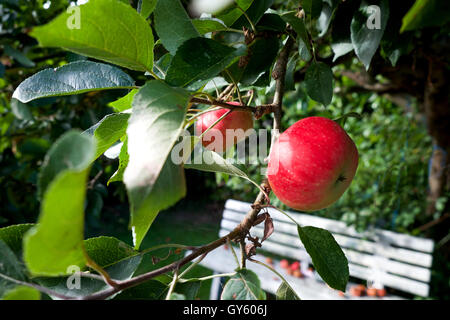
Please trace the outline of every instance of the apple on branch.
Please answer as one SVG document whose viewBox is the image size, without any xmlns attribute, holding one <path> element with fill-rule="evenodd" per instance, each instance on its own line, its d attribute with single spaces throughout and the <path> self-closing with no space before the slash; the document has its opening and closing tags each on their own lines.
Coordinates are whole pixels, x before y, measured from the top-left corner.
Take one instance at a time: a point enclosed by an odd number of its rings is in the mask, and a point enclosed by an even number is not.
<svg viewBox="0 0 450 320">
<path fill-rule="evenodd" d="M 239 142 L 245 139 L 252 131 L 248 129 L 253 129 L 253 117 L 252 112 L 233 110 L 202 136 L 202 145 L 206 148 L 221 154 Z M 220 108 L 220 109 L 207 112 L 199 116 L 196 125 L 196 134 L 198 135 L 202 134 L 225 114 L 230 110 L 225 108 Z M 241 105 L 237 102 L 227 102 L 230 104 L 238 106 Z"/>
<path fill-rule="evenodd" d="M 269 156 L 268 171 L 268 179 L 271 189 L 281 202 L 294 209 L 307 212 L 319 210 L 327 207 L 337 201 L 349 186 L 356 172 L 358 164 L 358 152 L 354 143 L 342 127 L 335 121 L 321 117 L 309 117 L 298 121 L 281 134 L 273 146 Z"/>
</svg>

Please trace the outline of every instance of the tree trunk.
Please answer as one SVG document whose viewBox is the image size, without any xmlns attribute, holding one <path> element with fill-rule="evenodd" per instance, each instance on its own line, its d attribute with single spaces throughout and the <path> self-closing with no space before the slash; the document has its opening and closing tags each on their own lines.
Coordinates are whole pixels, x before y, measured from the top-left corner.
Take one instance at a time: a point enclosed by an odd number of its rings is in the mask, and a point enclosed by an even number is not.
<svg viewBox="0 0 450 320">
<path fill-rule="evenodd" d="M 446 189 L 449 178 L 449 158 L 447 155 L 450 150 L 450 130 L 449 126 L 450 120 L 450 110 L 448 102 L 448 79 L 449 73 L 445 64 L 436 58 L 428 57 L 428 74 L 424 92 L 424 110 L 426 115 L 428 130 L 433 139 L 434 146 L 431 160 L 429 176 L 429 193 L 428 195 L 429 203 L 427 207 L 427 214 L 432 215 L 435 211 L 436 202 Z"/>
</svg>

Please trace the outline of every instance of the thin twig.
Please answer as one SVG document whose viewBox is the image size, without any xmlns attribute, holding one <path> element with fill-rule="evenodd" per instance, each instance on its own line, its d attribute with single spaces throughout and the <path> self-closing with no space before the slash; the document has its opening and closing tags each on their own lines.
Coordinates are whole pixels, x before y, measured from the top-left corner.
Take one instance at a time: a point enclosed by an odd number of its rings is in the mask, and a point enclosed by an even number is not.
<svg viewBox="0 0 450 320">
<path fill-rule="evenodd" d="M 242 269 L 246 268 L 246 260 L 247 258 L 245 248 L 245 238 L 242 238 L 240 242 L 241 261 L 241 267 Z"/>
</svg>

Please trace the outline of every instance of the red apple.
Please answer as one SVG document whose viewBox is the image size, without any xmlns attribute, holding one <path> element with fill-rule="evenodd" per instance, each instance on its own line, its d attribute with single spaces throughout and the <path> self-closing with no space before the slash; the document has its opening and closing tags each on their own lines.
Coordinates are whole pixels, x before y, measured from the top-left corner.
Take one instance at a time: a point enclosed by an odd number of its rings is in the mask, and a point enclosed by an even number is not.
<svg viewBox="0 0 450 320">
<path fill-rule="evenodd" d="M 282 259 L 280 262 L 280 267 L 286 269 L 289 267 L 289 263 L 286 259 Z"/>
<path fill-rule="evenodd" d="M 300 262 L 296 261 L 297 262 L 293 262 L 290 266 L 291 270 L 299 270 L 300 268 Z"/>
<path fill-rule="evenodd" d="M 243 111 L 232 111 L 219 122 L 202 137 L 202 143 L 205 148 L 220 153 L 224 152 L 239 142 L 245 139 L 250 134 L 246 131 L 253 128 L 253 117 L 251 112 Z M 207 112 L 198 117 L 196 124 L 196 134 L 199 135 L 204 132 L 222 116 L 230 110 L 222 107 L 221 109 Z M 239 105 L 239 102 L 227 102 L 230 104 Z"/>
<path fill-rule="evenodd" d="M 373 287 L 369 287 L 368 289 L 367 287 L 366 294 L 369 296 L 373 297 L 377 296 L 377 289 Z"/>
<path fill-rule="evenodd" d="M 337 122 L 323 117 L 309 117 L 298 121 L 281 134 L 273 146 L 269 157 L 268 170 L 268 180 L 272 190 L 281 202 L 294 209 L 302 211 L 316 211 L 327 207 L 337 201 L 349 186 L 356 172 L 358 164 L 358 152 L 353 141 Z"/>
<path fill-rule="evenodd" d="M 386 296 L 386 291 L 383 287 L 383 289 L 377 289 L 377 295 L 378 297 L 382 297 Z"/>
</svg>

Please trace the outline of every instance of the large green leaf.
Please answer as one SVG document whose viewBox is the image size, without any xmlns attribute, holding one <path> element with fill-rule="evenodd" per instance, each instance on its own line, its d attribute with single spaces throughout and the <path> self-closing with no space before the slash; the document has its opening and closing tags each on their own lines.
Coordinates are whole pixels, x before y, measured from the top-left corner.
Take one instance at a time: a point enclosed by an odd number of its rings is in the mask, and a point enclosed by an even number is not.
<svg viewBox="0 0 450 320">
<path fill-rule="evenodd" d="M 153 48 L 154 42 L 151 29 L 147 21 L 130 6 L 116 0 L 95 0 L 79 6 L 79 27 L 70 23 L 77 21 L 76 11 L 64 12 L 53 21 L 43 26 L 37 27 L 30 34 L 38 40 L 41 46 L 55 47 L 61 47 L 79 54 L 102 60 L 134 70 L 143 71 L 152 70 L 153 60 Z"/>
<path fill-rule="evenodd" d="M 104 267 L 114 264 L 121 260 L 139 253 L 127 244 L 114 237 L 101 236 L 99 237 L 91 238 L 84 241 L 85 250 L 89 257 L 95 261 L 99 266 Z"/>
<path fill-rule="evenodd" d="M 84 132 L 85 134 L 94 135 L 96 142 L 96 151 L 95 158 L 99 157 L 103 153 L 116 142 L 125 135 L 130 115 L 129 113 L 114 113 L 104 117 L 104 118 L 92 127 Z"/>
<path fill-rule="evenodd" d="M 338 290 L 345 291 L 346 286 L 349 278 L 349 271 L 347 258 L 338 244 L 330 232 L 324 229 L 309 226 L 303 227 L 298 226 L 298 232 L 300 239 L 304 245 L 306 250 L 311 257 L 315 269 L 326 283 L 331 287 Z"/>
<path fill-rule="evenodd" d="M 331 102 L 333 93 L 333 74 L 331 68 L 327 64 L 320 62 L 313 62 L 308 68 L 305 75 L 305 84 L 307 92 L 311 99 L 322 103 L 326 106 Z"/>
<path fill-rule="evenodd" d="M 278 289 L 277 290 L 276 295 L 276 299 L 279 300 L 301 300 L 295 292 L 289 285 L 287 282 L 283 281 L 282 282 Z"/>
<path fill-rule="evenodd" d="M 155 25 L 155 29 L 159 37 L 161 42 L 168 51 L 173 55 L 175 54 L 178 47 L 186 40 L 200 36 L 197 30 L 196 30 L 189 17 L 179 0 L 164 0 L 162 1 L 158 1 L 154 13 Z"/>
<path fill-rule="evenodd" d="M 21 281 L 25 281 L 25 277 L 23 265 L 19 261 L 13 251 L 0 239 L 0 297 L 2 297 L 4 293 L 16 286 L 16 284 L 6 279 L 1 276 L 2 275 Z"/>
<path fill-rule="evenodd" d="M 241 55 L 245 54 L 245 49 L 241 47 L 237 49 L 224 45 L 211 39 L 201 38 L 194 38 L 188 40 L 181 45 L 173 58 L 165 79 L 170 85 L 184 87 L 191 85 L 195 85 L 196 82 L 213 78 Z"/>
<path fill-rule="evenodd" d="M 55 69 L 45 69 L 33 75 L 22 82 L 13 93 L 13 97 L 25 103 L 38 98 L 69 95 L 82 93 L 90 91 L 95 91 L 109 89 L 131 88 L 134 84 L 133 79 L 121 70 L 113 66 L 105 64 L 88 61 L 76 61 Z"/>
<path fill-rule="evenodd" d="M 400 32 L 409 31 L 423 28 L 427 27 L 440 26 L 450 21 L 450 5 L 449 1 L 435 0 L 416 0 L 414 4 L 404 17 L 403 16 Z"/>
<path fill-rule="evenodd" d="M 86 264 L 86 258 L 83 246 L 84 226 L 84 205 L 89 167 L 95 155 L 95 145 L 93 139 L 76 131 L 70 131 L 62 136 L 52 147 L 46 157 L 40 176 L 40 187 L 43 197 L 38 224 L 27 232 L 24 238 L 24 260 L 30 272 L 39 275 L 59 275 L 66 274 L 69 266 L 76 265 L 82 267 Z"/>
<path fill-rule="evenodd" d="M 374 13 L 371 5 L 364 1 L 362 3 L 358 11 L 354 15 L 351 24 L 351 40 L 356 54 L 367 70 L 369 67 L 373 56 L 377 50 L 386 27 L 389 15 L 389 4 L 387 0 L 381 0 L 379 4 L 380 12 L 380 28 L 369 29 L 367 26 L 371 17 Z"/>
<path fill-rule="evenodd" d="M 147 194 L 140 193 L 145 189 L 129 192 L 134 202 L 132 209 L 130 225 L 133 232 L 133 239 L 136 248 L 138 248 L 160 210 L 168 208 L 186 195 L 186 183 L 183 169 L 180 165 L 176 165 L 168 158 L 163 167 L 158 178 L 153 186 Z"/>
<path fill-rule="evenodd" d="M 154 80 L 146 83 L 135 96 L 133 102 L 133 112 L 130 118 L 127 131 L 129 163 L 124 173 L 124 182 L 127 188 L 129 198 L 131 205 L 131 225 L 135 239 L 135 245 L 137 249 L 145 234 L 150 226 L 158 211 L 178 201 L 185 193 L 184 177 L 180 174 L 181 168 L 174 166 L 172 162 L 166 160 L 174 144 L 180 135 L 185 118 L 190 97 L 189 93 L 179 88 L 174 88 L 160 81 Z M 152 191 L 156 183 L 158 183 L 158 190 Z M 162 174 L 163 166 L 167 172 Z"/>
<path fill-rule="evenodd" d="M 237 270 L 236 275 L 230 278 L 225 285 L 221 296 L 221 300 L 265 300 L 266 296 L 264 291 L 261 289 L 260 282 L 257 276 L 253 271 L 246 269 Z"/>
</svg>

